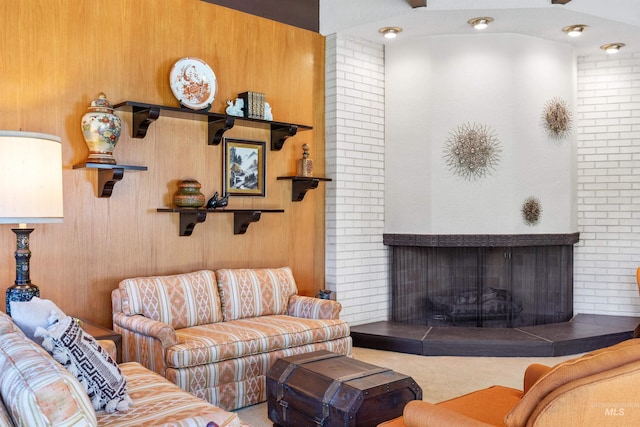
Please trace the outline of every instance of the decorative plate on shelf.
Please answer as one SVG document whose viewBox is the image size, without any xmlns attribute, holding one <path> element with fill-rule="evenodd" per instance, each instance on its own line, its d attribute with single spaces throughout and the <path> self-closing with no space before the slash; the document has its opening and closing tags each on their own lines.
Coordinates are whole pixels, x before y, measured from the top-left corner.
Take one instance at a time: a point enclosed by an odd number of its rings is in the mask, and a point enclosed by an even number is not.
<svg viewBox="0 0 640 427">
<path fill-rule="evenodd" d="M 170 72 L 170 82 L 171 90 L 182 106 L 195 110 L 199 110 L 208 109 L 213 101 L 217 91 L 217 82 L 214 72 L 208 64 L 199 58 L 185 57 L 176 62 Z"/>
</svg>

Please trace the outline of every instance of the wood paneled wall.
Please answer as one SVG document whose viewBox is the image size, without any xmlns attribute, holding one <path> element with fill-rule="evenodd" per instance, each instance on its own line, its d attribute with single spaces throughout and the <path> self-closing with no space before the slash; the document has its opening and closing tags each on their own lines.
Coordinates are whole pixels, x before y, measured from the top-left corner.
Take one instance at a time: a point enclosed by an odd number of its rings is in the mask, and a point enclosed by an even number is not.
<svg viewBox="0 0 640 427">
<path fill-rule="evenodd" d="M 229 267 L 266 267 L 291 266 L 302 294 L 311 295 L 324 285 L 324 184 L 307 194 L 303 202 L 291 202 L 291 181 L 276 181 L 277 176 L 294 174 L 303 143 L 310 144 L 315 174 L 324 175 L 324 38 L 315 33 L 196 0 L 139 1 L 135 0 L 0 0 L 0 52 L 0 129 L 33 131 L 59 135 L 63 141 L 64 223 L 36 225 L 31 237 L 31 281 L 40 287 L 42 297 L 54 300 L 65 312 L 111 325 L 110 293 L 123 278 Z M 219 89 L 211 111 L 224 112 L 227 100 L 246 90 L 263 92 L 273 109 L 274 120 L 309 125 L 315 128 L 288 139 L 281 151 L 267 151 L 267 197 L 232 197 L 228 208 L 283 208 L 285 214 L 263 214 L 260 221 L 250 225 L 245 235 L 233 235 L 233 214 L 209 215 L 204 223 L 197 225 L 191 237 L 178 236 L 178 214 L 156 213 L 157 208 L 171 205 L 177 181 L 189 177 L 199 180 L 207 197 L 222 189 L 222 146 L 206 145 L 206 122 L 159 117 L 143 140 L 131 138 L 131 116 L 121 112 L 123 133 L 113 155 L 120 164 L 149 166 L 146 172 L 125 172 L 124 179 L 115 185 L 112 198 L 96 198 L 96 171 L 71 169 L 89 155 L 80 130 L 80 119 L 93 98 L 103 91 L 113 103 L 130 100 L 177 106 L 168 83 L 169 72 L 175 61 L 185 56 L 199 57 L 210 64 L 217 76 Z M 10 225 L 0 225 L 0 283 L 10 286 L 15 281 L 15 238 Z M 224 136 L 269 141 L 267 130 L 235 127 Z"/>
</svg>

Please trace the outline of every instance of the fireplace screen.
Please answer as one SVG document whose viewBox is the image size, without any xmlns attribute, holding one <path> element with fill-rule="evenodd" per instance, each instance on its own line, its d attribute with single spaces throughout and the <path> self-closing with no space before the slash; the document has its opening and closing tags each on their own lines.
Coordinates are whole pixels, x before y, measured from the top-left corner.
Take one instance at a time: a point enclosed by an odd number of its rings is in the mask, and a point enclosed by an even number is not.
<svg viewBox="0 0 640 427">
<path fill-rule="evenodd" d="M 572 246 L 541 246 L 537 247 L 478 247 L 394 247 L 392 253 L 392 317 L 394 322 L 437 326 L 514 327 L 568 321 L 572 315 Z"/>
</svg>

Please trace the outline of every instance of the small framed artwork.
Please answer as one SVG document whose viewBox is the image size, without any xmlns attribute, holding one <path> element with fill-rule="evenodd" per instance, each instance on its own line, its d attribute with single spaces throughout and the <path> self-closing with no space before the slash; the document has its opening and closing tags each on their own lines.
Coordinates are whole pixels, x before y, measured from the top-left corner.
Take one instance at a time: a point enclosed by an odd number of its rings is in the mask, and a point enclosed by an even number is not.
<svg viewBox="0 0 640 427">
<path fill-rule="evenodd" d="M 266 192 L 265 183 L 266 155 L 265 148 L 267 142 L 236 139 L 230 138 L 224 138 L 223 173 L 224 184 L 223 182 L 224 193 L 233 196 L 258 196 L 265 197 Z"/>
</svg>

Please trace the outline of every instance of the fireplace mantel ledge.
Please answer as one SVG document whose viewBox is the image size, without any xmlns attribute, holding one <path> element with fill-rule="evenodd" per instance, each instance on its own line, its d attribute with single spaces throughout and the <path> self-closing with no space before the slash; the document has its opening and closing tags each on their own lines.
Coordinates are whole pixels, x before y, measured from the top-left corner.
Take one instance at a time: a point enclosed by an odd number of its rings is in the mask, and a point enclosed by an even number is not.
<svg viewBox="0 0 640 427">
<path fill-rule="evenodd" d="M 383 244 L 390 246 L 442 247 L 506 247 L 529 246 L 542 246 L 573 245 L 579 241 L 579 232 L 563 234 L 439 234 L 435 235 L 415 234 L 383 234 Z"/>
</svg>

